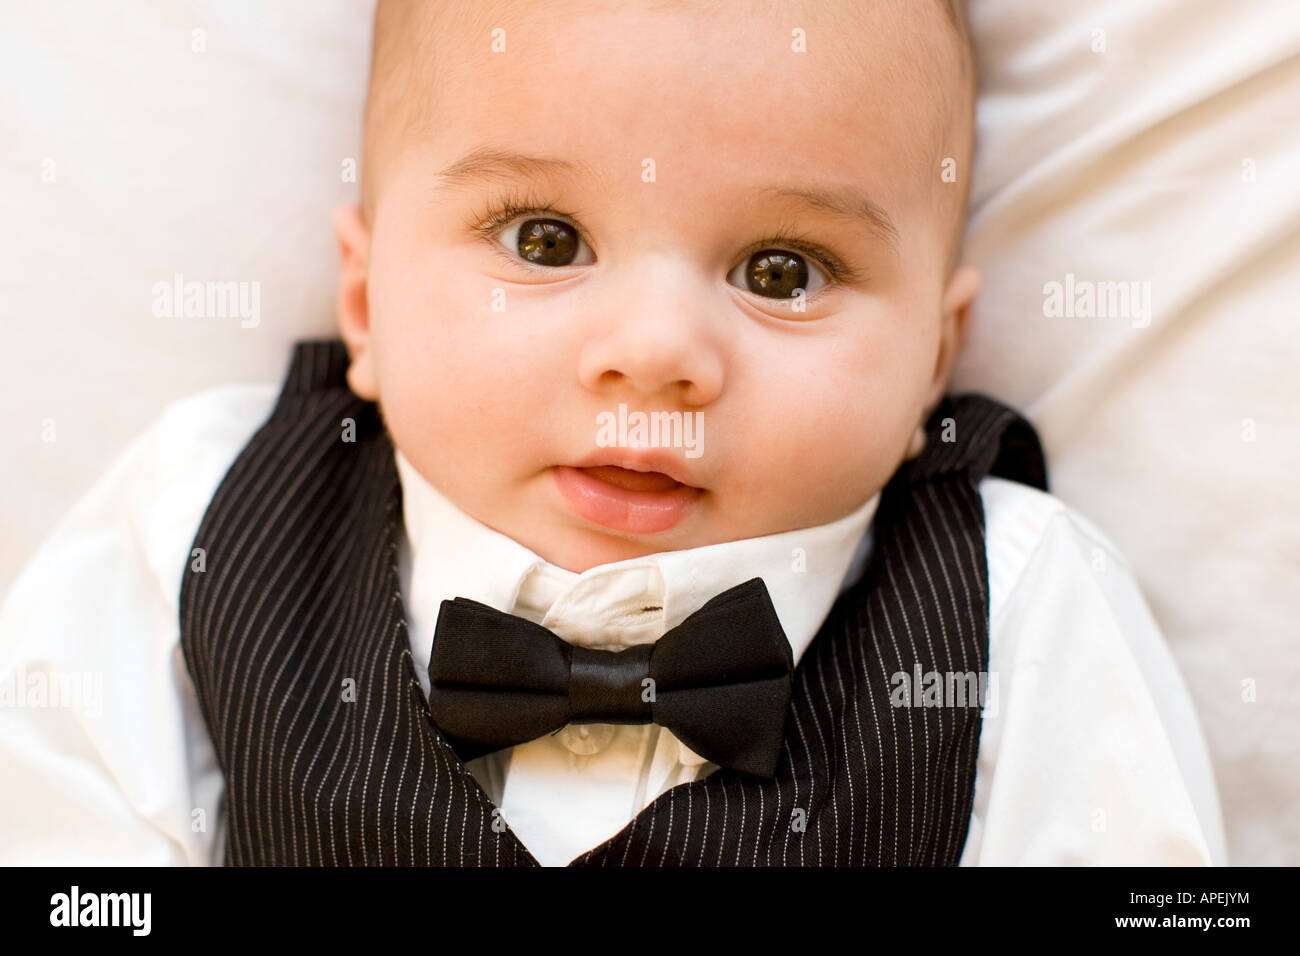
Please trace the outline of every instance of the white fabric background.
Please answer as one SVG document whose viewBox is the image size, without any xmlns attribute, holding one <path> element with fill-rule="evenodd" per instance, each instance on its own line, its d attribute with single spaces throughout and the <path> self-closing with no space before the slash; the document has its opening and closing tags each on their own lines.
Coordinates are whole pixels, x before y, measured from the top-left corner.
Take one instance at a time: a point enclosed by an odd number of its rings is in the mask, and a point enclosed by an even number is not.
<svg viewBox="0 0 1300 956">
<path fill-rule="evenodd" d="M 1233 864 L 1300 863 L 1300 409 L 1300 5 L 1295 0 L 970 0 L 982 82 L 968 252 L 986 278 L 954 386 L 984 391 L 1021 408 L 1038 427 L 1048 453 L 1053 491 L 1095 522 L 1127 555 L 1193 694 L 1215 763 Z M 0 321 L 11 360 L 1 382 L 4 498 L 0 505 L 0 591 L 75 500 L 167 402 L 216 383 L 280 380 L 296 337 L 332 334 L 335 261 L 329 218 L 334 206 L 357 195 L 340 170 L 359 154 L 371 0 L 84 2 L 6 5 L 0 15 Z M 261 324 L 243 329 L 238 319 L 158 319 L 152 315 L 152 286 L 180 272 L 190 279 L 260 282 Z M 1081 280 L 1150 282 L 1154 314 L 1145 329 L 1124 318 L 1048 318 L 1042 287 L 1069 274 Z"/>
</svg>

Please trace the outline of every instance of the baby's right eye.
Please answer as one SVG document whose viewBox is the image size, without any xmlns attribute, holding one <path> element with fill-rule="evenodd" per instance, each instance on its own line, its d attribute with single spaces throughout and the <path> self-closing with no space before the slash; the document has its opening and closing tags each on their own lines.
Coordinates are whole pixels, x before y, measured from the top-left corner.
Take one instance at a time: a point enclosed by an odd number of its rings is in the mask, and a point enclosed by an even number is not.
<svg viewBox="0 0 1300 956">
<path fill-rule="evenodd" d="M 594 257 L 589 257 L 584 261 L 577 261 L 583 249 L 590 251 L 585 242 L 581 240 L 577 227 L 563 221 L 551 218 L 530 217 L 520 219 L 505 227 L 500 234 L 502 246 L 513 250 L 526 263 L 540 267 L 559 268 L 574 265 L 586 265 L 594 261 Z"/>
</svg>

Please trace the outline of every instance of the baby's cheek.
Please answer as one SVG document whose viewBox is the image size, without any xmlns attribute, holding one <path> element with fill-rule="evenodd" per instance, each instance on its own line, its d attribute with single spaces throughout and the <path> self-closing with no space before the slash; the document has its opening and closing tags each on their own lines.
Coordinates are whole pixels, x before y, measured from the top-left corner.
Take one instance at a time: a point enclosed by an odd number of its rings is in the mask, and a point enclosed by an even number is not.
<svg viewBox="0 0 1300 956">
<path fill-rule="evenodd" d="M 473 426 L 473 409 L 467 406 L 461 384 L 454 376 L 458 374 L 435 359 L 412 352 L 392 357 L 385 367 L 380 390 L 384 421 L 397 446 L 422 471 L 434 457 L 451 458 L 464 446 Z"/>
<path fill-rule="evenodd" d="M 825 523 L 824 515 L 838 507 L 849 465 L 834 446 L 793 429 L 774 428 L 760 433 L 757 439 L 749 443 L 749 450 L 718 484 L 715 505 L 725 513 L 734 536 L 751 537 Z"/>
<path fill-rule="evenodd" d="M 897 466 L 896 437 L 892 422 L 879 420 L 870 422 L 840 419 L 835 429 L 821 433 L 817 442 L 803 449 L 800 455 L 801 482 L 807 488 L 811 509 L 808 524 L 820 524 L 835 520 L 853 511 L 887 482 Z"/>
</svg>

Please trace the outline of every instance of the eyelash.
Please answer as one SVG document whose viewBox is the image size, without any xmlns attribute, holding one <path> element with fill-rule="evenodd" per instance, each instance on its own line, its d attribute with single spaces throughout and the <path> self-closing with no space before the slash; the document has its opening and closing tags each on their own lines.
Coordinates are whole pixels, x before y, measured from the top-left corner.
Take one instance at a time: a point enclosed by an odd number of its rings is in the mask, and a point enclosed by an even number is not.
<svg viewBox="0 0 1300 956">
<path fill-rule="evenodd" d="M 540 216 L 567 219 L 585 235 L 587 231 L 581 224 L 579 215 L 572 213 L 567 213 L 557 210 L 533 194 L 523 194 L 513 191 L 506 194 L 485 212 L 472 214 L 468 223 L 469 227 L 488 241 L 493 241 L 495 234 L 499 229 L 521 217 L 528 216 Z"/>
<path fill-rule="evenodd" d="M 569 220 L 585 238 L 587 231 L 582 225 L 577 214 L 561 212 L 534 195 L 509 192 L 483 213 L 473 214 L 468 223 L 470 229 L 484 238 L 492 248 L 514 265 L 535 268 L 507 256 L 498 246 L 494 238 L 497 231 L 521 217 L 539 216 Z M 864 280 L 865 274 L 845 263 L 827 249 L 790 225 L 781 224 L 772 235 L 748 247 L 741 259 L 745 259 L 764 249 L 775 247 L 787 248 L 817 260 L 825 270 L 834 284 L 853 284 Z"/>
<path fill-rule="evenodd" d="M 831 252 L 791 225 L 782 224 L 768 237 L 749 246 L 741 258 L 746 259 L 760 251 L 772 247 L 789 248 L 803 255 L 817 260 L 827 272 L 834 284 L 855 284 L 865 279 L 865 274 L 845 263 Z"/>
</svg>

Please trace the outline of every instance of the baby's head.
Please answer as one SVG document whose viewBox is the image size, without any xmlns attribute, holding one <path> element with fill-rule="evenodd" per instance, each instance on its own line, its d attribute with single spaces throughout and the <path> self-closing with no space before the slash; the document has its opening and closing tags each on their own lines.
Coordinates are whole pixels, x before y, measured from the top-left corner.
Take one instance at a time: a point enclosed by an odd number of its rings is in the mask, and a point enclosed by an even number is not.
<svg viewBox="0 0 1300 956">
<path fill-rule="evenodd" d="M 460 509 L 560 566 L 576 572 L 607 562 L 824 524 L 860 508 L 925 441 L 921 426 L 944 391 L 979 275 L 959 260 L 972 157 L 974 68 L 959 0 L 731 0 L 558 0 L 540 6 L 516 0 L 379 0 L 366 116 L 362 206 L 341 208 L 334 222 L 341 251 L 340 328 L 351 357 L 349 387 L 379 404 L 393 442 L 420 473 Z M 637 414 L 659 412 L 699 426 L 691 447 L 635 447 Z M 614 469 L 574 470 L 599 464 L 673 474 L 683 486 Z M 620 405 L 633 431 L 619 435 Z"/>
</svg>

